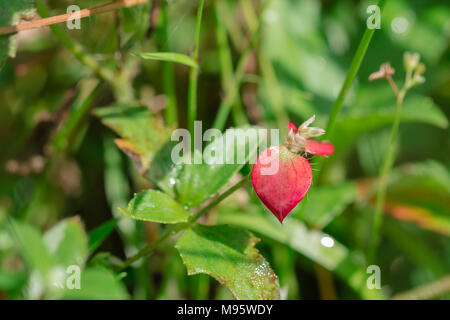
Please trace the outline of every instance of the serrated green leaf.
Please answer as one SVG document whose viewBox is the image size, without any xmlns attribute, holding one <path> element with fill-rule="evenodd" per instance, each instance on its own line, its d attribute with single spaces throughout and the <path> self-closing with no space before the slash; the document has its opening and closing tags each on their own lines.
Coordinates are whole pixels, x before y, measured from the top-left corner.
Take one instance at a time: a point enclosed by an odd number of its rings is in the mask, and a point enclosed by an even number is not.
<svg viewBox="0 0 450 320">
<path fill-rule="evenodd" d="M 89 253 L 93 253 L 103 242 L 110 234 L 114 229 L 118 223 L 118 219 L 111 219 L 93 230 L 90 231 L 88 235 L 89 251 Z"/>
<path fill-rule="evenodd" d="M 173 186 L 169 182 L 171 175 L 176 170 L 170 159 L 170 152 L 173 144 L 170 139 L 173 127 L 167 127 L 160 121 L 153 116 L 147 107 L 137 106 L 118 106 L 98 109 L 94 112 L 101 120 L 103 124 L 115 131 L 115 132 L 123 138 L 115 140 L 116 145 L 125 153 L 134 160 L 140 173 L 147 176 L 163 190 L 173 196 Z"/>
<path fill-rule="evenodd" d="M 44 235 L 44 242 L 53 259 L 53 263 L 56 265 L 66 267 L 72 265 L 78 265 L 80 268 L 83 267 L 87 258 L 88 250 L 88 239 L 80 220 L 78 217 L 74 217 L 63 220 L 49 230 Z"/>
<path fill-rule="evenodd" d="M 308 193 L 307 198 L 302 201 L 302 205 L 295 208 L 291 214 L 293 216 L 303 221 L 312 226 L 323 229 L 327 225 L 338 215 L 343 212 L 347 205 L 354 201 L 356 197 L 356 186 L 352 183 L 345 183 L 340 185 L 330 186 L 315 187 Z"/>
<path fill-rule="evenodd" d="M 35 9 L 34 0 L 16 0 L 12 1 L 0 1 L 0 27 L 14 25 L 20 21 L 21 17 L 25 17 L 29 16 L 34 13 Z M 16 43 L 14 36 L 4 35 L 0 37 L 0 69 L 7 57 L 14 57 L 16 50 Z"/>
<path fill-rule="evenodd" d="M 226 226 L 212 226 L 194 225 L 191 229 L 187 230 L 178 241 L 176 246 L 187 268 L 189 275 L 201 273 L 207 273 L 228 288 L 236 299 L 279 299 L 280 295 L 277 277 L 267 262 L 254 246 L 260 240 L 248 232 Z"/>
<path fill-rule="evenodd" d="M 176 188 L 180 202 L 189 207 L 193 207 L 198 206 L 215 194 L 230 180 L 230 178 L 242 168 L 247 160 L 256 157 L 257 146 L 264 141 L 254 139 L 258 136 L 258 128 L 238 128 L 227 130 L 226 133 L 217 138 L 204 149 L 203 156 L 203 160 L 201 164 L 185 164 L 176 183 Z M 216 154 L 211 153 L 212 157 L 206 160 L 211 150 L 217 150 Z M 219 163 L 211 164 L 213 158 L 221 161 Z M 236 156 L 240 154 L 240 159 Z M 198 158 L 202 158 L 201 154 Z"/>
<path fill-rule="evenodd" d="M 64 289 L 63 298 L 69 300 L 83 300 L 87 299 L 92 300 L 96 299 L 103 300 L 109 299 L 114 300 L 119 300 L 128 299 L 129 297 L 125 287 L 119 279 L 110 271 L 104 268 L 98 267 L 94 268 L 88 268 L 82 271 L 81 274 L 80 289 Z"/>
<path fill-rule="evenodd" d="M 187 222 L 189 215 L 179 204 L 168 195 L 159 191 L 153 190 L 146 190 L 135 195 L 135 196 L 129 203 L 127 209 L 120 209 L 120 212 L 126 216 L 138 220 L 149 221 L 153 222 L 170 224 L 183 222 Z"/>
<path fill-rule="evenodd" d="M 153 60 L 172 62 L 173 62 L 186 65 L 192 67 L 198 67 L 198 65 L 196 61 L 190 57 L 186 55 L 178 53 L 170 52 L 153 52 L 149 53 L 133 53 L 134 56 L 144 59 Z"/>
<path fill-rule="evenodd" d="M 351 251 L 336 240 L 318 230 L 309 230 L 304 224 L 297 220 L 288 217 L 283 224 L 279 224 L 270 214 L 264 215 L 257 213 L 226 213 L 222 212 L 218 217 L 218 222 L 230 224 L 245 228 L 281 243 L 285 244 L 304 256 L 321 265 L 338 276 L 365 299 L 377 299 L 382 298 L 381 294 L 376 290 L 369 290 L 366 286 L 367 275 L 362 260 L 358 258 L 357 254 Z"/>
</svg>

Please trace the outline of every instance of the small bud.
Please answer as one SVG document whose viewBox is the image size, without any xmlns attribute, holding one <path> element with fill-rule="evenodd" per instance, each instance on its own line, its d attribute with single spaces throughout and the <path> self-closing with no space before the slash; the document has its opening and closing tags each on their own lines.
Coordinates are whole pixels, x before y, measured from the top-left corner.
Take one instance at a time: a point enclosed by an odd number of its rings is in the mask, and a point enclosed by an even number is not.
<svg viewBox="0 0 450 320">
<path fill-rule="evenodd" d="M 415 73 L 413 80 L 413 85 L 417 85 L 421 84 L 425 82 L 425 78 L 422 75 Z"/>
<path fill-rule="evenodd" d="M 395 69 L 393 69 L 389 63 L 383 63 L 380 67 L 379 71 L 377 71 L 373 73 L 369 76 L 369 81 L 371 81 L 388 77 L 395 73 Z"/>
<path fill-rule="evenodd" d="M 417 67 L 419 64 L 420 59 L 420 55 L 417 53 L 415 53 L 405 52 L 404 57 L 404 66 L 407 71 L 414 71 Z"/>
<path fill-rule="evenodd" d="M 314 137 L 318 137 L 323 135 L 325 134 L 325 130 L 321 128 L 315 127 L 310 127 L 305 130 L 305 136 L 308 138 Z"/>
<path fill-rule="evenodd" d="M 301 131 L 307 128 L 311 123 L 315 121 L 315 115 L 314 115 L 300 125 L 299 130 Z"/>
<path fill-rule="evenodd" d="M 425 72 L 426 68 L 425 64 L 423 63 L 419 63 L 416 68 L 416 72 L 418 75 L 422 75 Z"/>
</svg>

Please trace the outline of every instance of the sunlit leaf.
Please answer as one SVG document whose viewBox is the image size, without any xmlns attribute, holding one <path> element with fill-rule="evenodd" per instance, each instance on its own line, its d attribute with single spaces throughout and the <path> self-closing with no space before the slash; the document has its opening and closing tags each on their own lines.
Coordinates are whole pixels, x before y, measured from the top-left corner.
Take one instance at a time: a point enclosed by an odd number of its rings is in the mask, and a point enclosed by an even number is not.
<svg viewBox="0 0 450 320">
<path fill-rule="evenodd" d="M 120 212 L 128 217 L 139 220 L 170 224 L 175 223 L 186 222 L 188 218 L 188 212 L 183 209 L 179 204 L 168 195 L 159 191 L 153 190 L 146 190 L 135 195 L 135 197 L 131 200 L 126 209 L 120 209 Z"/>
<path fill-rule="evenodd" d="M 262 257 L 254 246 L 259 240 L 250 233 L 227 226 L 211 226 L 195 225 L 184 233 L 178 241 L 176 246 L 190 274 L 206 273 L 213 277 L 230 290 L 236 299 L 279 299 L 280 295 L 277 277 L 266 260 Z"/>
<path fill-rule="evenodd" d="M 180 175 L 179 179 L 176 183 L 176 187 L 180 201 L 185 205 L 192 207 L 198 206 L 215 194 L 229 181 L 231 177 L 243 167 L 247 160 L 255 158 L 258 145 L 265 141 L 263 135 L 258 139 L 258 129 L 254 128 L 237 128 L 228 130 L 222 135 L 206 147 L 202 157 L 198 154 L 202 164 L 185 164 Z M 210 154 L 208 150 L 216 150 L 211 155 L 210 160 L 217 159 L 219 163 L 208 162 L 207 154 Z"/>
<path fill-rule="evenodd" d="M 26 263 L 30 270 L 37 270 L 43 276 L 49 271 L 52 265 L 52 259 L 50 253 L 45 244 L 42 236 L 39 230 L 32 226 L 15 220 L 11 227 L 12 236 L 15 241 L 17 241 L 17 245 Z"/>
<path fill-rule="evenodd" d="M 81 274 L 80 289 L 64 289 L 64 293 L 63 298 L 72 300 L 73 299 L 79 300 L 90 299 L 94 299 L 103 300 L 107 299 L 116 300 L 128 299 L 129 297 L 125 287 L 117 277 L 116 275 L 106 269 L 99 267 L 95 268 L 88 268 L 82 271 Z"/>
<path fill-rule="evenodd" d="M 81 268 L 84 264 L 88 253 L 88 241 L 87 236 L 79 218 L 75 217 L 63 220 L 49 230 L 44 235 L 44 242 L 53 258 L 53 264 L 66 267 L 70 265 L 77 265 Z"/>
<path fill-rule="evenodd" d="M 395 102 L 393 99 L 391 104 L 387 103 L 383 106 L 374 106 L 370 107 L 364 106 L 364 108 L 355 107 L 349 112 L 341 116 L 337 123 L 334 135 L 335 138 L 333 142 L 337 152 L 346 150 L 347 147 L 355 142 L 357 138 L 366 133 L 394 122 L 395 110 Z M 442 128 L 448 128 L 448 121 L 444 113 L 433 102 L 429 97 L 415 95 L 406 98 L 402 109 L 401 122 L 418 122 L 425 123 Z"/>
<path fill-rule="evenodd" d="M 198 66 L 194 59 L 186 55 L 178 53 L 170 52 L 156 52 L 152 53 L 134 53 L 133 55 L 137 56 L 137 57 L 145 59 L 162 61 L 173 62 L 186 65 L 192 67 L 196 67 Z"/>
<path fill-rule="evenodd" d="M 330 186 L 325 186 L 315 187 L 308 193 L 307 198 L 302 201 L 302 205 L 295 208 L 292 213 L 294 217 L 296 217 L 314 227 L 323 228 L 345 209 L 356 197 L 356 189 L 354 184 L 350 183 L 345 183 L 340 185 Z"/>
</svg>

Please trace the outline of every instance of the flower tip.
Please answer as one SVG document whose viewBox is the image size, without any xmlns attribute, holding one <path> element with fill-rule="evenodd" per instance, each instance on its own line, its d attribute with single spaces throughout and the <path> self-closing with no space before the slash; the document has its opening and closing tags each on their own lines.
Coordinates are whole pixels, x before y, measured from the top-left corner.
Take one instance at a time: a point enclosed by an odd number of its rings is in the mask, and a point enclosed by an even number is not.
<svg viewBox="0 0 450 320">
<path fill-rule="evenodd" d="M 288 124 L 288 132 L 292 132 L 291 131 L 294 133 L 297 133 L 298 129 L 297 128 L 293 123 L 289 121 Z"/>
</svg>

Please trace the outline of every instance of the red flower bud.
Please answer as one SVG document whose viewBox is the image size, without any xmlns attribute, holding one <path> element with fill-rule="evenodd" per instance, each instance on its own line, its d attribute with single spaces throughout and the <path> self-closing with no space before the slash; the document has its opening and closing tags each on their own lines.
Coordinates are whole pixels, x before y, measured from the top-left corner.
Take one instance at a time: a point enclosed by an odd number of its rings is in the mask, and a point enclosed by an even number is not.
<svg viewBox="0 0 450 320">
<path fill-rule="evenodd" d="M 311 140 L 310 138 L 319 136 L 325 133 L 323 129 L 308 126 L 315 120 L 313 116 L 297 128 L 293 123 L 289 122 L 289 132 L 284 145 L 271 147 L 263 151 L 258 157 L 253 167 L 252 174 L 252 184 L 257 195 L 266 206 L 277 218 L 282 223 L 284 219 L 291 211 L 304 197 L 310 188 L 312 181 L 312 170 L 308 160 L 296 153 L 304 154 L 307 153 L 326 156 L 330 155 L 334 152 L 334 148 L 332 144 L 328 142 L 322 142 Z"/>
<path fill-rule="evenodd" d="M 312 170 L 308 161 L 303 157 L 290 152 L 285 146 L 277 146 L 268 148 L 261 153 L 256 161 L 252 171 L 252 184 L 258 196 L 266 206 L 277 218 L 281 223 L 290 212 L 304 197 L 311 185 L 312 181 Z"/>
</svg>

